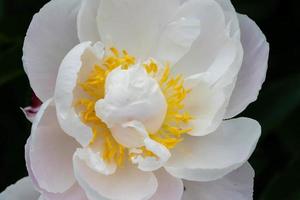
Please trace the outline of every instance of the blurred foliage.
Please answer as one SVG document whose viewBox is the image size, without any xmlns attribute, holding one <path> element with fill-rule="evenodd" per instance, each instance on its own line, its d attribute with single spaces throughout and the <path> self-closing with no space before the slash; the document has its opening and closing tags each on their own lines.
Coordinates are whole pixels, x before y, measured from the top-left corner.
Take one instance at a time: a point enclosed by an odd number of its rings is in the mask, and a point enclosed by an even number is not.
<svg viewBox="0 0 300 200">
<path fill-rule="evenodd" d="M 257 101 L 249 106 L 242 116 L 247 116 L 256 119 L 261 123 L 263 130 L 261 139 L 255 152 L 250 161 L 256 171 L 255 200 L 300 200 L 300 130 L 299 126 L 300 120 L 299 116 L 300 110 L 300 74 L 298 58 L 300 51 L 299 34 L 300 18 L 296 0 L 232 0 L 238 12 L 248 15 L 256 21 L 266 35 L 271 47 L 269 68 L 267 78 L 259 97 Z M 32 17 L 48 0 L 0 0 L 0 92 L 1 96 L 0 101 L 1 106 L 0 119 L 0 149 L 1 172 L 0 181 L 0 191 L 20 178 L 26 175 L 24 156 L 24 145 L 30 133 L 30 126 L 19 107 L 29 106 L 32 93 L 27 79 L 22 67 L 22 50 L 23 40 Z"/>
</svg>

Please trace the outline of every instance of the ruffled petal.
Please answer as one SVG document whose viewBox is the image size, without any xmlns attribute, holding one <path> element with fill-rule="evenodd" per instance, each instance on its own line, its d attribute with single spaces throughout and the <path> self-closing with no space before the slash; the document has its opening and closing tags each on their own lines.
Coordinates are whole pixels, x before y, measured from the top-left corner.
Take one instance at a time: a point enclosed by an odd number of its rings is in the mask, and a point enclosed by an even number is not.
<svg viewBox="0 0 300 200">
<path fill-rule="evenodd" d="M 126 49 L 131 54 L 135 55 L 141 59 L 146 59 L 157 40 L 162 30 L 167 23 L 178 8 L 180 4 L 180 0 L 123 0 L 119 1 L 115 0 L 102 0 L 99 7 L 97 20 L 98 22 L 98 28 L 101 39 L 107 47 L 112 45 L 120 49 Z"/>
<path fill-rule="evenodd" d="M 78 15 L 77 25 L 78 31 L 78 35 L 80 42 L 89 41 L 95 42 L 100 41 L 100 36 L 98 32 L 97 25 L 97 20 L 96 20 L 98 8 L 101 1 L 99 0 L 83 0 Z"/>
<path fill-rule="evenodd" d="M 269 45 L 264 35 L 256 24 L 248 17 L 243 15 L 239 15 L 240 24 L 241 28 L 241 38 L 244 51 L 244 57 L 242 66 L 240 71 L 238 75 L 237 81 L 231 97 L 227 112 L 227 118 L 230 118 L 242 112 L 248 105 L 256 100 L 263 83 L 265 80 L 268 63 L 269 51 Z"/>
<path fill-rule="evenodd" d="M 23 53 L 23 62 L 25 70 L 29 78 L 31 86 L 38 97 L 43 101 L 45 101 L 53 96 L 57 74 L 61 62 L 64 57 L 71 48 L 78 44 L 76 21 L 78 11 L 80 4 L 80 0 L 64 1 L 66 0 L 53 0 L 48 3 L 34 16 L 29 28 L 24 42 Z"/>
<path fill-rule="evenodd" d="M 47 100 L 42 106 L 33 123 L 30 144 L 29 148 L 30 164 L 33 175 L 38 183 L 39 187 L 49 192 L 58 193 L 62 193 L 69 189 L 75 182 L 75 178 L 73 174 L 72 159 L 73 154 L 79 145 L 75 140 L 64 133 L 59 126 L 57 121 L 55 107 L 51 104 L 52 100 Z"/>
<path fill-rule="evenodd" d="M 105 198 L 109 199 L 120 200 L 138 200 L 150 198 L 155 192 L 157 188 L 157 181 L 153 173 L 149 172 L 144 172 L 138 169 L 129 163 L 124 164 L 124 166 L 117 169 L 115 173 L 107 176 L 93 170 L 87 165 L 85 161 L 81 160 L 78 156 L 74 156 L 73 162 L 74 162 L 75 175 L 78 181 L 78 182 L 85 191 L 87 195 L 90 200 L 97 200 Z"/>
<path fill-rule="evenodd" d="M 166 170 L 174 176 L 176 177 L 194 181 L 208 181 L 215 180 L 222 177 L 241 166 L 248 160 L 255 148 L 261 132 L 261 128 L 257 121 L 247 118 L 239 118 L 226 121 L 222 123 L 218 130 L 206 136 L 200 137 L 187 137 L 171 152 L 172 156 L 166 166 Z"/>
<path fill-rule="evenodd" d="M 252 200 L 253 192 L 254 172 L 250 164 L 246 163 L 241 167 L 222 178 L 215 181 L 207 182 L 200 182 L 184 181 L 185 190 L 183 196 L 183 200 L 194 200 L 198 199 L 205 200 L 218 200 L 222 199 L 229 200 Z"/>
<path fill-rule="evenodd" d="M 71 50 L 64 59 L 61 65 L 58 75 L 57 79 L 54 99 L 55 99 L 58 120 L 63 130 L 68 134 L 73 137 L 83 146 L 87 146 L 91 140 L 93 134 L 91 128 L 82 123 L 80 117 L 76 112 L 74 108 L 74 92 L 80 77 L 79 72 L 85 70 L 82 66 L 93 68 L 94 66 L 94 61 L 96 60 L 93 47 L 92 47 L 90 42 L 85 42 L 78 45 Z M 99 44 L 95 44 L 95 48 L 99 48 Z"/>
<path fill-rule="evenodd" d="M 183 192 L 184 187 L 181 179 L 178 179 L 174 177 L 167 173 L 164 169 L 161 169 L 155 172 L 155 173 L 158 183 L 158 187 L 156 193 L 149 199 L 152 200 L 181 200 Z"/>
<path fill-rule="evenodd" d="M 26 200 L 38 200 L 40 195 L 40 193 L 34 189 L 31 179 L 28 177 L 26 177 L 19 180 L 19 181 L 12 185 L 6 188 L 0 195 L 0 199 L 5 200 L 21 200 L 19 199 Z"/>
</svg>

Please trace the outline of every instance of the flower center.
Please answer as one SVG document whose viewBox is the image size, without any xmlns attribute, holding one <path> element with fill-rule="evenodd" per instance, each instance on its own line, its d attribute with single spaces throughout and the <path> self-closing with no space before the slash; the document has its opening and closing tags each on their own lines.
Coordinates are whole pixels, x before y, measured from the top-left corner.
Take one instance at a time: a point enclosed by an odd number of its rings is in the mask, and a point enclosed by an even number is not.
<svg viewBox="0 0 300 200">
<path fill-rule="evenodd" d="M 119 52 L 116 48 L 111 48 L 111 53 L 103 58 L 101 64 L 96 64 L 84 82 L 80 82 L 78 83 L 85 97 L 76 99 L 74 105 L 83 122 L 91 128 L 93 132 L 93 137 L 90 143 L 91 147 L 102 143 L 102 159 L 109 163 L 113 162 L 120 166 L 121 166 L 127 158 L 132 159 L 138 156 L 146 157 L 150 156 L 155 157 L 154 153 L 142 145 L 135 147 L 135 151 L 130 151 L 129 147 L 120 143 L 118 139 L 112 134 L 112 130 L 108 123 L 97 115 L 96 106 L 97 103 L 105 98 L 106 94 L 106 83 L 109 76 L 112 72 L 118 68 L 125 70 L 129 70 L 134 67 L 136 67 L 136 58 L 130 55 L 125 51 Z M 181 75 L 175 77 L 171 76 L 169 65 L 161 66 L 153 60 L 141 64 L 148 76 L 155 81 L 164 97 L 167 106 L 164 117 L 159 124 L 160 127 L 153 132 L 147 129 L 148 134 L 151 139 L 164 146 L 168 149 L 172 149 L 183 140 L 183 135 L 188 133 L 191 129 L 188 125 L 193 118 L 184 108 L 184 100 L 190 91 L 184 87 L 184 81 Z M 143 83 L 138 86 L 144 87 Z M 116 91 L 120 93 L 125 91 Z M 111 81 L 119 81 L 114 79 Z"/>
</svg>

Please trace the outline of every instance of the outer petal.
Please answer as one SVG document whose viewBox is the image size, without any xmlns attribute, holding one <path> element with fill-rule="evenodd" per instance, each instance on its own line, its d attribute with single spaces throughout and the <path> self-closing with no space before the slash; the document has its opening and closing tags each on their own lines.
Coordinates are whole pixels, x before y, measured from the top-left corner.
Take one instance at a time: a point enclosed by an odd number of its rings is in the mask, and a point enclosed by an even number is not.
<svg viewBox="0 0 300 200">
<path fill-rule="evenodd" d="M 241 70 L 240 70 L 236 84 L 229 105 L 227 113 L 227 118 L 230 118 L 238 114 L 244 110 L 248 105 L 250 103 L 256 100 L 259 92 L 265 79 L 267 70 L 269 51 L 269 46 L 264 35 L 256 24 L 249 18 L 247 16 L 239 15 L 240 24 L 241 28 L 241 37 L 242 43 L 244 50 L 244 58 Z"/>
<path fill-rule="evenodd" d="M 70 1 L 60 0 L 52 0 L 47 4 L 34 16 L 29 28 L 24 42 L 23 53 L 23 61 L 25 70 L 29 78 L 32 87 L 36 95 L 43 101 L 45 101 L 53 96 L 56 78 L 60 63 L 69 50 L 78 43 L 76 24 L 76 17 L 81 0 L 74 0 Z"/>
<path fill-rule="evenodd" d="M 180 0 L 120 0 L 102 0 L 99 8 L 97 20 L 98 22 L 98 29 L 100 33 L 101 39 L 106 45 L 113 45 L 120 49 L 125 49 L 132 54 L 142 59 L 146 57 L 157 40 L 162 29 L 167 23 L 178 8 L 180 4 Z"/>
<path fill-rule="evenodd" d="M 84 64 L 81 58 L 86 51 L 90 46 L 91 42 L 86 42 L 78 45 L 71 50 L 64 59 L 61 65 L 58 75 L 56 84 L 55 95 L 55 100 L 58 120 L 63 130 L 68 134 L 73 137 L 83 146 L 88 145 L 92 137 L 92 130 L 81 122 L 80 118 L 77 114 L 74 109 L 74 91 L 77 85 L 80 70 Z"/>
<path fill-rule="evenodd" d="M 59 193 L 65 192 L 67 190 L 75 183 L 75 178 L 73 174 L 72 157 L 74 152 L 79 145 L 75 140 L 64 133 L 59 126 L 56 117 L 55 107 L 51 103 L 52 99 L 43 104 L 33 123 L 32 130 L 31 140 L 29 149 L 30 163 L 33 174 L 39 186 L 48 192 Z"/>
<path fill-rule="evenodd" d="M 97 13 L 101 0 L 82 0 L 82 4 L 78 14 L 77 26 L 78 30 L 78 35 L 80 42 L 89 41 L 95 42 L 100 41 L 100 36 L 98 32 L 97 26 L 97 22 L 96 17 L 97 17 Z"/>
<path fill-rule="evenodd" d="M 0 199 L 3 200 L 21 200 L 19 199 L 26 200 L 38 200 L 40 195 L 40 193 L 34 189 L 31 179 L 28 177 L 24 177 L 26 178 L 21 179 L 16 183 L 15 184 L 8 187 L 0 194 Z"/>
<path fill-rule="evenodd" d="M 78 181 L 78 182 L 85 191 L 87 195 L 90 200 L 96 200 L 103 199 L 104 196 L 109 199 L 120 200 L 137 200 L 146 199 L 152 196 L 155 192 L 157 188 L 157 181 L 154 175 L 150 172 L 143 172 L 132 165 L 133 164 L 128 163 L 124 166 L 119 168 L 114 174 L 107 176 L 93 170 L 86 165 L 85 162 L 75 155 L 73 161 L 74 161 L 75 175 Z"/>
<path fill-rule="evenodd" d="M 164 169 L 161 169 L 157 171 L 156 170 L 155 174 L 157 178 L 158 182 L 158 187 L 156 193 L 152 196 L 150 200 L 181 200 L 184 188 L 181 179 L 178 179 L 174 177 L 167 173 Z"/>
<path fill-rule="evenodd" d="M 227 200 L 252 200 L 253 188 L 254 176 L 254 172 L 250 164 L 246 163 L 240 168 L 236 170 L 222 178 L 218 180 L 209 182 L 198 182 L 184 181 L 185 189 L 186 189 L 183 196 L 183 200 L 199 200 L 197 199 L 206 200 L 218 200 L 222 199 Z"/>
<path fill-rule="evenodd" d="M 81 187 L 76 182 L 70 189 L 65 192 L 61 194 L 47 193 L 43 193 L 43 196 L 45 200 L 88 200 L 85 193 Z M 103 199 L 98 199 L 101 200 L 105 200 Z"/>
<path fill-rule="evenodd" d="M 220 178 L 244 164 L 248 159 L 254 150 L 260 135 L 261 131 L 260 125 L 254 120 L 246 118 L 239 118 L 236 119 L 225 121 L 221 125 L 217 131 L 206 136 L 200 137 L 186 137 L 184 141 L 177 146 L 172 153 L 172 157 L 167 164 L 166 170 L 176 177 L 194 181 L 210 181 Z"/>
</svg>

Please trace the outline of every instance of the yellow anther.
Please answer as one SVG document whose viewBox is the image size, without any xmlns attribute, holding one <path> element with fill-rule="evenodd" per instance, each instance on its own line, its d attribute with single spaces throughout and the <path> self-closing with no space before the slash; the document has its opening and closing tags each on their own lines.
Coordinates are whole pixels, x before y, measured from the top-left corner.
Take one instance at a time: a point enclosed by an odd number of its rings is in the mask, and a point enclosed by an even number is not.
<svg viewBox="0 0 300 200">
<path fill-rule="evenodd" d="M 142 153 L 131 153 L 129 154 L 127 149 L 115 140 L 106 124 L 99 119 L 96 115 L 95 108 L 95 103 L 100 99 L 104 98 L 105 92 L 105 82 L 107 77 L 111 71 L 118 67 L 122 67 L 122 69 L 126 70 L 136 63 L 135 57 L 128 54 L 128 52 L 124 50 L 120 52 L 115 48 L 110 48 L 111 54 L 103 58 L 102 63 L 96 64 L 94 68 L 85 81 L 78 83 L 79 86 L 85 94 L 83 98 L 77 99 L 74 104 L 80 115 L 83 122 L 92 128 L 93 136 L 89 145 L 95 145 L 102 141 L 103 145 L 102 159 L 108 162 L 113 162 L 121 167 L 126 160 L 126 158 L 134 157 L 138 155 L 145 157 L 157 157 L 154 153 L 146 149 L 145 146 L 139 148 Z M 193 129 L 186 126 L 193 118 L 189 113 L 184 111 L 184 100 L 191 90 L 184 88 L 184 79 L 180 74 L 173 78 L 170 72 L 170 68 L 169 63 L 165 65 L 162 73 L 158 64 L 153 60 L 151 60 L 147 63 L 143 65 L 149 75 L 156 78 L 166 99 L 167 105 L 167 111 L 162 127 L 155 133 L 149 134 L 152 139 L 170 149 L 174 148 L 179 143 L 183 140 L 183 135 L 186 134 Z"/>
</svg>

